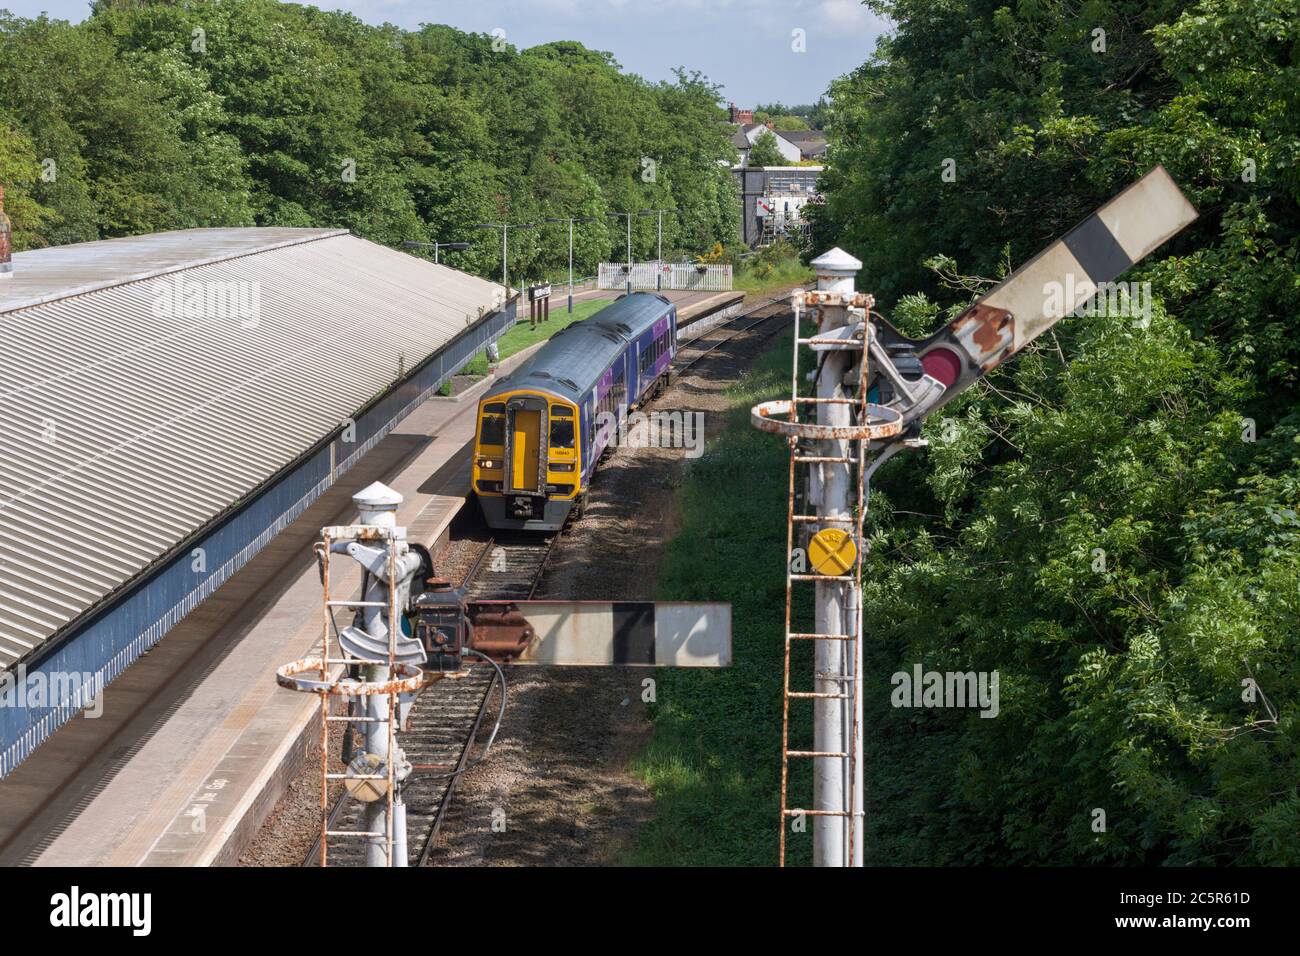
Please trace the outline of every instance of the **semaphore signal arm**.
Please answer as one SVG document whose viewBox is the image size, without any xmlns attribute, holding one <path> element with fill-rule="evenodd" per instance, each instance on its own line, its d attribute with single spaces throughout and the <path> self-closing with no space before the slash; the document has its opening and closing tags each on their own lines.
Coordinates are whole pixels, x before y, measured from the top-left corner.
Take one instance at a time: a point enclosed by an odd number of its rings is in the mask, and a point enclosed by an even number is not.
<svg viewBox="0 0 1300 956">
<path fill-rule="evenodd" d="M 897 435 L 872 442 L 875 449 L 919 443 L 920 422 L 1092 298 L 1104 284 L 1110 283 L 1196 219 L 1197 213 L 1165 169 L 1158 165 L 999 283 L 947 325 L 921 340 L 908 338 L 881 317 L 869 313 L 874 300 L 869 294 L 810 291 L 800 295 L 804 307 L 847 306 L 863 315 L 862 321 L 845 327 L 842 334 L 859 340 L 853 346 L 861 349 L 868 321 L 871 331 L 868 342 L 868 386 L 872 404 L 901 414 L 902 426 Z"/>
</svg>

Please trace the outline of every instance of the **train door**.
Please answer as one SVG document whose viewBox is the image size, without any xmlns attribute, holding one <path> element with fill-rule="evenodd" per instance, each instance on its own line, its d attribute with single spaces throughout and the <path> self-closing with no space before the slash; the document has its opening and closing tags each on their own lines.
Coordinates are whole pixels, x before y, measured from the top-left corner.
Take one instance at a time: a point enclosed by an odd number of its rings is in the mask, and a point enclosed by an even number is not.
<svg viewBox="0 0 1300 956">
<path fill-rule="evenodd" d="M 509 440 L 508 459 L 510 492 L 539 492 L 543 490 L 540 477 L 543 459 L 541 449 L 542 421 L 544 413 L 538 408 L 521 407 L 512 403 L 509 412 Z"/>
<path fill-rule="evenodd" d="M 628 373 L 631 380 L 631 388 L 630 395 L 634 398 L 630 404 L 634 408 L 638 403 L 634 400 L 640 396 L 645 369 L 642 364 L 643 349 L 639 340 L 634 340 L 633 345 L 627 360 Z"/>
</svg>

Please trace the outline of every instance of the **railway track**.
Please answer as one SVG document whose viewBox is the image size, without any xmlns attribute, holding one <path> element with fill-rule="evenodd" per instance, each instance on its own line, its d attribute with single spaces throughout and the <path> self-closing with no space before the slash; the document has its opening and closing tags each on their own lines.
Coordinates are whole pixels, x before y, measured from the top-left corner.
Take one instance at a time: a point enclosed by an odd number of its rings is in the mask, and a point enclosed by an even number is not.
<svg viewBox="0 0 1300 956">
<path fill-rule="evenodd" d="M 414 770 L 401 791 L 407 808 L 408 862 L 410 866 L 423 866 L 431 853 L 458 780 L 471 755 L 472 743 L 480 730 L 496 678 L 495 670 L 486 666 L 470 666 L 462 676 L 447 677 L 424 689 L 412 706 L 407 725 L 399 739 Z M 332 831 L 359 831 L 363 829 L 363 804 L 344 793 L 331 810 L 328 828 Z M 365 840 L 334 837 L 330 842 L 327 863 L 333 867 L 361 867 L 365 865 Z M 304 866 L 319 866 L 319 839 L 304 860 Z"/>
<path fill-rule="evenodd" d="M 461 675 L 445 677 L 422 690 L 412 707 L 399 740 L 414 770 L 402 789 L 407 810 L 408 866 L 422 866 L 428 862 L 460 777 L 470 765 L 474 743 L 479 736 L 497 678 L 496 669 L 486 664 L 473 664 Z M 491 538 L 461 584 L 470 599 L 503 598 L 529 599 L 535 594 L 559 535 L 555 534 L 542 541 L 524 535 Z M 359 831 L 363 829 L 363 805 L 344 793 L 330 812 L 328 830 Z M 365 866 L 365 840 L 336 838 L 330 842 L 327 863 L 331 866 Z M 304 861 L 304 866 L 320 865 L 320 844 L 318 839 Z"/>
<path fill-rule="evenodd" d="M 775 319 L 788 316 L 788 307 L 782 307 L 782 303 L 789 303 L 789 294 L 771 299 L 733 317 L 726 322 L 706 330 L 699 335 L 680 345 L 674 370 L 675 374 L 679 376 L 691 368 L 720 346 L 737 337 Z M 719 339 L 706 339 L 710 334 L 720 330 L 729 330 L 731 334 Z M 772 335 L 783 327 L 779 323 L 764 334 Z M 730 328 L 739 323 L 739 328 Z M 778 311 L 765 311 L 774 309 Z"/>
<path fill-rule="evenodd" d="M 555 533 L 542 541 L 537 541 L 535 535 L 498 536 L 490 540 L 467 575 L 463 584 L 468 599 L 531 599 L 534 595 L 559 536 Z"/>
</svg>

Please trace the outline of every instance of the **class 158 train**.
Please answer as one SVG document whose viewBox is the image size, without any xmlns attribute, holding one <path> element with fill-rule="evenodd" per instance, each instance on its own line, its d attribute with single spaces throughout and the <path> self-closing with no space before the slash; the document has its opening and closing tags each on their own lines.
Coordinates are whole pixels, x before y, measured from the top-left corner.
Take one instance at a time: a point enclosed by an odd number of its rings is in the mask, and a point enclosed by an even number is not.
<svg viewBox="0 0 1300 956">
<path fill-rule="evenodd" d="M 629 411 L 659 392 L 668 380 L 671 363 L 677 349 L 677 311 L 668 299 L 653 293 L 630 293 L 586 319 L 563 328 L 511 374 L 496 381 L 480 399 L 472 468 L 473 485 L 487 525 L 498 530 L 554 531 L 562 528 L 576 507 L 580 511 L 599 457 L 609 446 Z"/>
</svg>

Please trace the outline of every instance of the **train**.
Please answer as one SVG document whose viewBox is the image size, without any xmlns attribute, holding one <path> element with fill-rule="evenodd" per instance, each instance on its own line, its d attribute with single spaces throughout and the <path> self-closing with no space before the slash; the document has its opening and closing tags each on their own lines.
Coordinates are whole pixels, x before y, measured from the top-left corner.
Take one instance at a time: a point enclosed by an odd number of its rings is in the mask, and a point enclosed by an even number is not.
<svg viewBox="0 0 1300 956">
<path fill-rule="evenodd" d="M 672 361 L 678 350 L 677 310 L 671 301 L 656 293 L 635 292 L 623 296 L 595 314 L 562 329 L 512 373 L 496 381 L 479 400 L 471 479 L 486 523 L 492 529 L 522 531 L 559 531 L 571 516 L 580 514 L 596 465 L 617 434 L 628 413 L 658 393 L 668 382 Z"/>
</svg>

